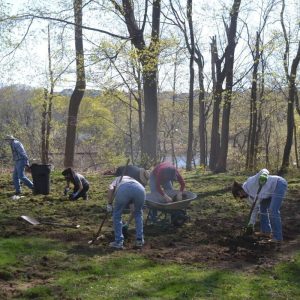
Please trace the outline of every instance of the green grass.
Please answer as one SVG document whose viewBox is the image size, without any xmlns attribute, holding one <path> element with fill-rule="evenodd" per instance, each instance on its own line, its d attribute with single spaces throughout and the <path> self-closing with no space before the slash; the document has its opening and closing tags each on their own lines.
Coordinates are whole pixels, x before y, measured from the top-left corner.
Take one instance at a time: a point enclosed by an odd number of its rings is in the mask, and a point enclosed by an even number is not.
<svg viewBox="0 0 300 300">
<path fill-rule="evenodd" d="M 273 299 L 297 299 L 300 295 L 300 255 L 297 255 L 290 263 L 280 264 L 270 270 L 255 274 L 245 272 L 210 269 L 185 265 L 156 263 L 137 254 L 122 252 L 117 252 L 104 256 L 99 255 L 87 256 L 83 254 L 70 254 L 70 246 L 60 245 L 52 241 L 40 239 L 21 239 L 1 240 L 0 245 L 1 268 L 10 266 L 10 270 L 19 270 L 23 268 L 27 270 L 40 270 L 37 275 L 41 277 L 43 270 L 40 265 L 44 258 L 47 257 L 47 264 L 52 266 L 52 273 L 47 284 L 38 284 L 26 290 L 17 299 L 149 299 Z M 27 278 L 22 276 L 17 278 L 20 283 L 26 282 Z"/>
<path fill-rule="evenodd" d="M 160 262 L 148 258 L 138 251 L 110 252 L 100 244 L 92 247 L 87 246 L 87 241 L 93 232 L 97 229 L 105 202 L 106 188 L 112 177 L 101 177 L 96 174 L 89 174 L 88 178 L 91 183 L 91 196 L 89 201 L 70 202 L 62 197 L 64 182 L 61 181 L 60 172 L 51 173 L 51 194 L 47 196 L 33 196 L 26 190 L 26 197 L 21 201 L 15 202 L 9 199 L 12 188 L 8 175 L 0 176 L 0 181 L 3 188 L 0 194 L 0 299 L 3 291 L 13 287 L 15 294 L 3 294 L 12 299 L 94 299 L 231 299 L 300 299 L 300 251 L 296 252 L 285 262 L 279 262 L 274 265 L 256 269 L 251 267 L 251 272 L 236 269 L 212 267 L 200 261 L 196 264 L 178 264 L 170 261 Z M 246 215 L 249 208 L 243 202 L 233 199 L 228 188 L 235 177 L 229 174 L 214 175 L 191 172 L 185 174 L 188 189 L 200 194 L 199 199 L 193 202 L 190 212 L 193 219 L 211 216 L 217 220 Z M 67 222 L 78 222 L 82 225 L 79 231 L 71 229 L 34 227 L 19 220 L 20 214 L 25 214 Z M 291 185 L 292 191 L 298 198 L 297 192 L 300 187 L 300 177 L 293 176 Z M 72 234 L 82 235 L 82 239 L 72 240 Z M 246 177 L 240 175 L 237 179 L 243 181 Z M 70 235 L 70 241 L 66 239 Z"/>
</svg>

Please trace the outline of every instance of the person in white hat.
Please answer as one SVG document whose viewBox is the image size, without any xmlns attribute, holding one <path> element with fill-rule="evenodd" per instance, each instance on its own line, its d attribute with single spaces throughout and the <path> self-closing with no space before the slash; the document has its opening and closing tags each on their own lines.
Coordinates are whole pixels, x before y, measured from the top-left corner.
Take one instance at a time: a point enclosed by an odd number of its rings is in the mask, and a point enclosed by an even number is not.
<svg viewBox="0 0 300 300">
<path fill-rule="evenodd" d="M 12 151 L 13 159 L 15 165 L 13 175 L 13 181 L 15 189 L 15 193 L 16 195 L 20 195 L 21 194 L 21 190 L 20 181 L 25 185 L 32 190 L 33 190 L 34 186 L 32 182 L 26 177 L 25 172 L 25 166 L 29 166 L 29 162 L 27 154 L 21 142 L 11 135 L 8 135 L 3 139 L 9 142 Z"/>
<path fill-rule="evenodd" d="M 268 169 L 262 169 L 255 175 L 250 177 L 241 185 L 235 181 L 232 187 L 232 193 L 235 198 L 248 198 L 252 203 L 257 198 L 256 204 L 252 212 L 249 225 L 254 225 L 256 221 L 256 216 L 259 209 L 260 215 L 260 230 L 259 234 L 262 236 L 269 236 L 272 238 L 268 241 L 279 243 L 283 240 L 280 209 L 288 186 L 287 181 L 282 177 L 274 175 L 270 175 Z"/>
</svg>

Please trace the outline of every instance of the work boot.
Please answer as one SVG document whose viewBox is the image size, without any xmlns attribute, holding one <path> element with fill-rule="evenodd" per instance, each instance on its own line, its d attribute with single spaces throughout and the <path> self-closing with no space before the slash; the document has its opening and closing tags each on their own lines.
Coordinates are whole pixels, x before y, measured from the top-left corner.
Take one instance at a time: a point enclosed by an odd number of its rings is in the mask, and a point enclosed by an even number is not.
<svg viewBox="0 0 300 300">
<path fill-rule="evenodd" d="M 118 250 L 122 250 L 124 249 L 123 244 L 124 243 L 119 242 L 119 243 L 115 241 L 114 241 L 110 243 L 109 246 L 110 247 Z"/>
<path fill-rule="evenodd" d="M 144 241 L 140 239 L 137 239 L 135 243 L 135 248 L 139 248 L 139 249 L 143 247 L 144 243 Z"/>
<path fill-rule="evenodd" d="M 254 236 L 258 237 L 271 239 L 272 236 L 271 233 L 258 232 L 254 232 Z"/>
</svg>

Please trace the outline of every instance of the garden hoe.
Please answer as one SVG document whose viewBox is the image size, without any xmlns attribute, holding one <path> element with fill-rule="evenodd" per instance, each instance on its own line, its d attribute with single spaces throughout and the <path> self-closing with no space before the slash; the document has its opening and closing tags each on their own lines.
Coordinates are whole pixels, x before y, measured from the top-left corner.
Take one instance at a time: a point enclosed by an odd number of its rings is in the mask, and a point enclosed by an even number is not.
<svg viewBox="0 0 300 300">
<path fill-rule="evenodd" d="M 101 236 L 100 234 L 103 226 L 103 225 L 105 222 L 109 214 L 109 212 L 106 212 L 106 213 L 103 219 L 97 232 L 94 236 L 92 240 L 88 241 L 88 244 L 92 245 L 93 244 L 102 237 Z M 128 159 L 125 167 L 123 170 L 121 177 L 119 181 L 119 184 L 122 180 L 128 165 L 130 161 L 130 159 Z M 116 189 L 115 190 L 116 192 Z"/>
<path fill-rule="evenodd" d="M 61 227 L 73 228 L 76 229 L 80 227 L 80 225 L 72 224 L 65 224 L 57 223 L 53 222 L 39 221 L 36 219 L 35 218 L 23 215 L 21 218 L 33 225 L 45 225 Z"/>
</svg>

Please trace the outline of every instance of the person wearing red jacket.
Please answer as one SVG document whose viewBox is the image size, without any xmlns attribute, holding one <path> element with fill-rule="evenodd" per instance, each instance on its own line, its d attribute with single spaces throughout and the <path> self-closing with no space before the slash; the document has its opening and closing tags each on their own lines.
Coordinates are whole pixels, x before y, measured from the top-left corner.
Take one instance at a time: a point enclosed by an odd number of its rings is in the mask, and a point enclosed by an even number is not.
<svg viewBox="0 0 300 300">
<path fill-rule="evenodd" d="M 182 201 L 182 193 L 185 187 L 185 183 L 182 177 L 176 168 L 172 163 L 168 162 L 162 162 L 155 167 L 150 174 L 149 183 L 151 193 L 158 193 L 162 196 L 162 200 L 168 203 L 173 202 L 172 198 L 168 195 L 168 191 L 174 191 L 173 184 L 174 181 L 178 181 L 180 185 L 180 189 L 176 196 L 176 201 Z M 157 209 L 152 208 L 149 212 L 149 218 L 150 222 L 155 223 L 157 220 Z"/>
<path fill-rule="evenodd" d="M 174 190 L 173 185 L 173 181 L 178 181 L 180 185 L 180 189 L 175 200 L 180 201 L 182 200 L 182 192 L 184 191 L 185 185 L 184 179 L 182 177 L 179 172 L 173 164 L 169 162 L 163 162 L 154 167 L 151 173 L 149 181 L 150 189 L 151 193 L 156 192 L 160 193 L 163 197 L 164 201 L 168 203 L 172 202 L 171 198 L 166 191 L 170 190 Z"/>
<path fill-rule="evenodd" d="M 165 201 L 166 202 L 172 202 L 172 198 L 168 195 L 167 191 L 174 190 L 173 186 L 173 182 L 177 180 L 180 185 L 180 189 L 177 195 L 177 201 L 182 200 L 182 193 L 185 187 L 185 183 L 182 177 L 176 168 L 172 163 L 168 162 L 162 162 L 155 167 L 151 172 L 149 181 L 150 189 L 151 193 L 157 192 L 161 194 Z"/>
</svg>

